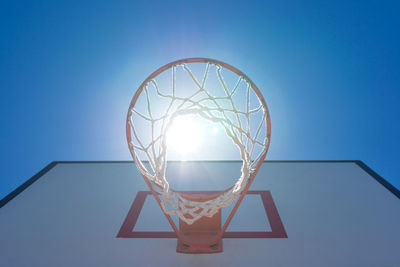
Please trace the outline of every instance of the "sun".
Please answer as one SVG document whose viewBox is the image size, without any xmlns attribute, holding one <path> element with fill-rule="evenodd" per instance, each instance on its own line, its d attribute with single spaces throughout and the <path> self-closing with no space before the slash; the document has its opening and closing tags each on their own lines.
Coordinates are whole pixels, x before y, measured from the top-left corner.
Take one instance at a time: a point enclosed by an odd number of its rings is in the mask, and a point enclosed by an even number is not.
<svg viewBox="0 0 400 267">
<path fill-rule="evenodd" d="M 204 130 L 201 124 L 190 116 L 182 116 L 175 118 L 167 133 L 166 132 L 168 148 L 172 149 L 180 154 L 184 155 L 189 153 L 194 152 L 202 145 L 204 137 Z"/>
</svg>

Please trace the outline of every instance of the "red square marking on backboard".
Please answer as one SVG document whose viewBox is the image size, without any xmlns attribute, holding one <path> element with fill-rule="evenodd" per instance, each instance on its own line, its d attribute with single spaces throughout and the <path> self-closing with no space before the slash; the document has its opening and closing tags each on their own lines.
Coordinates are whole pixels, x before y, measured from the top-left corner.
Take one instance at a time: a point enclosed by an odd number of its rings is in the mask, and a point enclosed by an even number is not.
<svg viewBox="0 0 400 267">
<path fill-rule="evenodd" d="M 270 191 L 250 191 L 246 194 L 256 194 L 260 195 L 269 223 L 271 231 L 245 231 L 225 232 L 222 238 L 287 238 L 287 235 L 272 197 Z M 133 231 L 147 196 L 152 194 L 150 191 L 139 191 L 136 196 L 126 217 L 121 227 L 117 237 L 122 238 L 177 238 L 175 232 L 171 231 Z M 203 193 L 202 191 L 197 193 Z"/>
</svg>

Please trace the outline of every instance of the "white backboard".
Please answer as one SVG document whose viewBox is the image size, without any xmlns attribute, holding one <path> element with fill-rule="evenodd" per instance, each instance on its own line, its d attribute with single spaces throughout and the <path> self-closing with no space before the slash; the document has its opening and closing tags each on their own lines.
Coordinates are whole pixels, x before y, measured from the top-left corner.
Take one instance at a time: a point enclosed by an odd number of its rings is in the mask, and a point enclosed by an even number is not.
<svg viewBox="0 0 400 267">
<path fill-rule="evenodd" d="M 7 266 L 400 266 L 400 192 L 360 161 L 265 161 L 227 231 L 223 241 L 223 253 L 196 255 L 176 253 L 176 239 L 167 221 L 133 163 L 128 162 L 53 162 L 1 201 L 0 216 L 0 265 Z M 240 174 L 241 161 L 196 161 L 192 162 L 172 162 L 168 164 L 167 176 L 173 188 L 179 190 L 222 190 L 233 184 Z"/>
</svg>

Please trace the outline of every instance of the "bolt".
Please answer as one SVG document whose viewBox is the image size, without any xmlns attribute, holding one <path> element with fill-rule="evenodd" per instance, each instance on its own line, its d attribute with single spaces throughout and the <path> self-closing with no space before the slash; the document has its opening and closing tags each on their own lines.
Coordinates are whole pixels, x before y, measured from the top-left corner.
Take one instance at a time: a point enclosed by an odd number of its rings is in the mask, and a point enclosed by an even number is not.
<svg viewBox="0 0 400 267">
<path fill-rule="evenodd" d="M 217 250 L 218 249 L 218 245 L 216 244 L 209 247 L 213 250 Z"/>
</svg>

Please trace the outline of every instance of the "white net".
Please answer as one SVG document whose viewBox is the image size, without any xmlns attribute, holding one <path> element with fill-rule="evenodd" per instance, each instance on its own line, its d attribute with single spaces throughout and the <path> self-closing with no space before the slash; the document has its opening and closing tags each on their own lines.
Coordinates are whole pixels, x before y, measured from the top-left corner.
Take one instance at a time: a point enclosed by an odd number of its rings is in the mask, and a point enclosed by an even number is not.
<svg viewBox="0 0 400 267">
<path fill-rule="evenodd" d="M 203 216 L 210 217 L 217 213 L 221 208 L 229 205 L 235 200 L 245 187 L 258 162 L 264 158 L 268 147 L 270 130 L 266 119 L 269 115 L 268 110 L 262 97 L 250 80 L 239 71 L 235 72 L 227 69 L 216 62 L 210 60 L 200 63 L 185 63 L 179 62 L 171 65 L 161 72 L 147 79 L 137 91 L 141 94 L 131 104 L 128 113 L 128 142 L 130 150 L 139 170 L 152 184 L 161 189 L 156 191 L 161 195 L 161 205 L 165 213 L 178 216 L 189 225 Z M 242 160 L 241 175 L 233 187 L 225 191 L 213 199 L 199 202 L 186 199 L 180 193 L 170 189 L 166 176 L 167 160 L 167 134 L 176 117 L 187 115 L 197 115 L 204 119 L 221 126 L 238 149 Z M 224 79 L 224 75 L 230 76 L 228 80 L 233 82 L 228 82 Z M 144 160 L 149 164 L 143 164 Z"/>
</svg>

